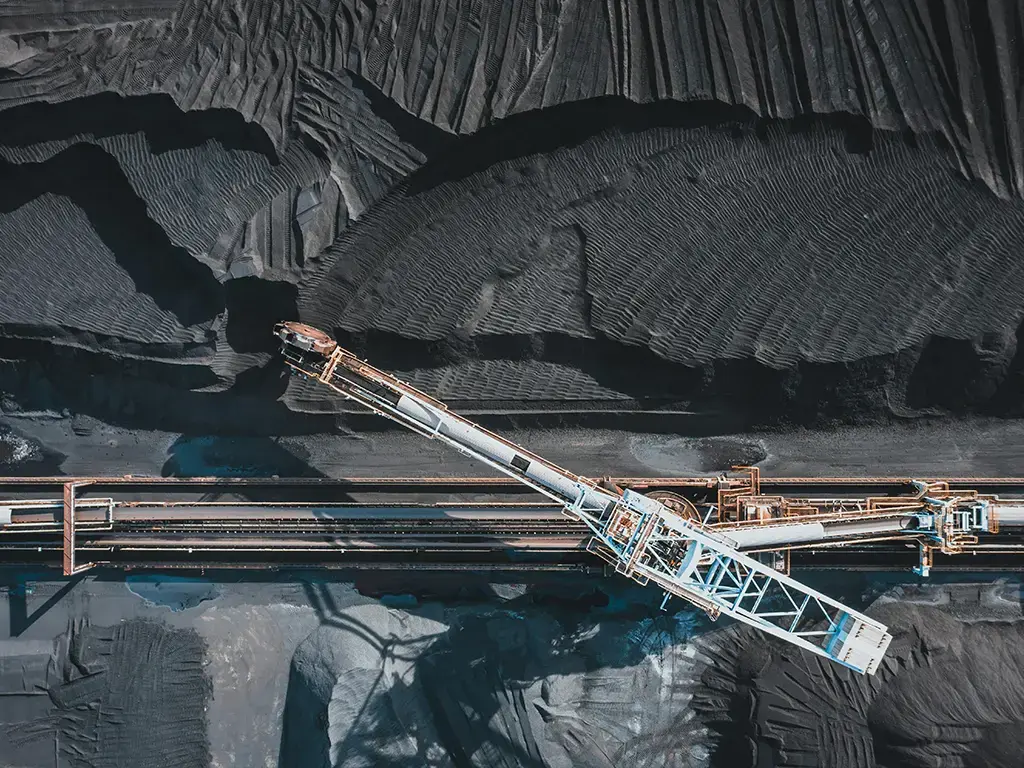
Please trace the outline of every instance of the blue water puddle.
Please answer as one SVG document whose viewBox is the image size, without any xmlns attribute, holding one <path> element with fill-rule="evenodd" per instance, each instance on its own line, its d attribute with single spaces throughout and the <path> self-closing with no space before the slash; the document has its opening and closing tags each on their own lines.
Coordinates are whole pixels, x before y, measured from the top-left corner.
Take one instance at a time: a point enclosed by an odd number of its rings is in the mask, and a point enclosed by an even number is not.
<svg viewBox="0 0 1024 768">
<path fill-rule="evenodd" d="M 614 616 L 625 613 L 633 608 L 637 603 L 634 595 L 626 595 L 622 589 L 617 590 L 605 590 L 608 597 L 608 602 L 606 606 L 593 609 L 595 613 L 604 614 Z"/>
<path fill-rule="evenodd" d="M 129 591 L 146 601 L 153 604 L 170 608 L 173 612 L 177 612 L 196 607 L 203 602 L 217 597 L 220 591 L 218 587 L 205 579 L 186 577 L 142 574 L 126 576 L 125 582 Z"/>
<path fill-rule="evenodd" d="M 192 477 L 212 476 L 219 477 L 256 477 L 264 474 L 263 468 L 249 464 L 253 457 L 246 454 L 244 441 L 232 441 L 228 439 L 207 436 L 189 437 L 181 436 L 172 447 L 170 464 L 173 464 L 173 471 L 165 473 L 177 476 Z"/>
<path fill-rule="evenodd" d="M 410 609 L 419 606 L 419 601 L 417 597 L 411 594 L 386 594 L 380 597 L 380 603 L 390 608 Z"/>
<path fill-rule="evenodd" d="M 163 476 L 188 477 L 323 477 L 320 472 L 310 467 L 306 460 L 296 454 L 297 447 L 283 445 L 279 439 L 263 437 L 239 437 L 193 436 L 181 435 L 168 450 L 168 457 L 162 472 Z"/>
</svg>

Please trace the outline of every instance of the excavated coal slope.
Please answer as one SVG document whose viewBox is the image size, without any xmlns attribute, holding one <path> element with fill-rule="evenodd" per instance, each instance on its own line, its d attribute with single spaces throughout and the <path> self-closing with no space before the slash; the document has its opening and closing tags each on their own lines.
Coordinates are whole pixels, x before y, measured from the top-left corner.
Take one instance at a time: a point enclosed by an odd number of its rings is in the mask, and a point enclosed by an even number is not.
<svg viewBox="0 0 1024 768">
<path fill-rule="evenodd" d="M 1016 339 L 1023 306 L 1014 246 L 1020 236 L 1024 165 L 1020 126 L 1022 16 L 1017 3 L 631 3 L 335 4 L 253 2 L 243 8 L 219 1 L 88 6 L 70 14 L 44 4 L 8 8 L 0 18 L 0 386 L 33 409 L 82 412 L 132 425 L 247 431 L 264 402 L 286 393 L 268 332 L 275 319 L 302 316 L 341 332 L 345 341 L 446 399 L 482 410 L 592 408 L 632 411 L 665 406 L 699 412 L 744 411 L 755 392 L 763 407 L 747 421 L 815 423 L 944 409 L 1015 413 L 1021 409 Z M 265 430 L 320 429 L 331 420 L 288 420 L 287 411 L 338 411 L 321 393 L 289 389 Z"/>
<path fill-rule="evenodd" d="M 691 703 L 698 719 L 706 724 L 714 747 L 712 765 L 833 766 L 869 766 L 909 768 L 952 765 L 968 767 L 1019 765 L 1024 746 L 1018 726 L 1024 716 L 1024 678 L 1020 673 L 1021 624 L 1018 585 L 951 584 L 939 586 L 899 588 L 875 603 L 871 613 L 890 627 L 894 639 L 883 665 L 873 677 L 848 675 L 816 657 L 797 655 L 755 641 L 744 629 L 724 642 L 712 637 L 704 646 L 711 660 Z"/>
<path fill-rule="evenodd" d="M 695 768 L 784 766 L 844 768 L 1001 767 L 1020 766 L 1023 691 L 1020 580 L 936 579 L 921 587 L 912 576 L 802 576 L 888 624 L 895 638 L 876 676 L 863 676 L 727 621 L 713 622 L 680 602 L 659 611 L 660 595 L 624 580 L 534 574 L 524 583 L 471 574 L 424 574 L 412 585 L 406 575 L 361 574 L 351 583 L 311 577 L 272 578 L 131 576 L 120 581 L 94 573 L 69 584 L 0 571 L 0 610 L 11 622 L 0 627 L 0 756 L 16 766 L 252 766 L 454 768 L 459 766 Z"/>
</svg>

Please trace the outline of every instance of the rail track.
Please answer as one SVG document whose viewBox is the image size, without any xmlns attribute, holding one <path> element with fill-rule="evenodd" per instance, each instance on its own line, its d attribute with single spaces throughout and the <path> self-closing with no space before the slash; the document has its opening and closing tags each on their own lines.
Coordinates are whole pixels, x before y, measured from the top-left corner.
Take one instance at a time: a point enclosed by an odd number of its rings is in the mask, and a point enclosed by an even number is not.
<svg viewBox="0 0 1024 768">
<path fill-rule="evenodd" d="M 68 574 L 96 565 L 124 568 L 495 568 L 505 570 L 600 569 L 600 563 L 584 550 L 590 534 L 585 525 L 533 490 L 509 478 L 159 478 L 129 477 L 0 478 L 0 523 L 0 565 L 63 566 Z M 794 548 L 789 554 L 793 568 L 893 570 L 912 566 L 917 554 L 905 543 L 885 541 L 854 546 Z M 793 497 L 854 498 L 900 496 L 913 488 L 910 478 L 762 478 L 759 493 Z M 1024 527 L 1014 527 L 980 539 L 976 551 L 965 557 L 937 557 L 934 567 L 950 571 L 1018 569 L 1024 562 Z M 743 489 L 746 478 L 741 474 L 734 477 L 610 478 L 606 481 L 644 493 L 666 492 L 699 502 L 712 501 L 723 487 Z M 1024 478 L 943 478 L 949 486 L 1024 501 Z"/>
</svg>

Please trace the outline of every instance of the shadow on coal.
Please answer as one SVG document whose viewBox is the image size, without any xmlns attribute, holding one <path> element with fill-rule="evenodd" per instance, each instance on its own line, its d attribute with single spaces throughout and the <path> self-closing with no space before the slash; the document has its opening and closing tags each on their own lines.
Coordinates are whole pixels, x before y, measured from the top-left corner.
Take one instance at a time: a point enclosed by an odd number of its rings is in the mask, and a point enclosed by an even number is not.
<svg viewBox="0 0 1024 768">
<path fill-rule="evenodd" d="M 356 667 L 340 665 L 318 637 L 311 646 L 298 649 L 290 673 L 279 758 L 280 765 L 330 766 L 332 750 L 344 763 L 416 768 L 428 763 L 425 749 L 431 743 L 457 766 L 477 765 L 481 759 L 529 768 L 540 768 L 547 764 L 538 746 L 550 733 L 532 733 L 530 722 L 558 715 L 524 695 L 528 686 L 565 675 L 583 675 L 608 667 L 627 667 L 641 663 L 651 644 L 682 642 L 675 615 L 658 612 L 656 596 L 631 599 L 626 607 L 611 605 L 608 593 L 569 578 L 559 587 L 551 583 L 503 603 L 499 612 L 485 609 L 499 600 L 490 585 L 461 573 L 457 576 L 417 578 L 417 598 L 443 600 L 446 606 L 463 605 L 468 610 L 438 635 L 410 641 L 387 635 L 334 604 L 330 590 L 320 583 L 304 585 L 323 628 L 338 630 L 330 644 L 343 651 L 360 644 L 376 659 L 360 659 Z M 410 679 L 384 680 L 383 658 L 406 660 L 413 666 Z M 611 649 L 603 659 L 569 650 L 584 635 L 588 644 Z M 330 701 L 341 694 L 355 714 L 350 722 L 339 723 Z M 646 619 L 646 635 L 635 642 L 622 642 L 621 634 Z M 345 674 L 353 689 L 335 689 L 338 674 Z M 403 744 L 418 754 L 396 755 L 395 744 Z M 328 730 L 337 727 L 333 746 Z M 581 745 L 578 757 L 592 747 Z M 527 716 L 537 706 L 538 718 Z"/>
<path fill-rule="evenodd" d="M 133 188 L 116 158 L 98 145 L 80 142 L 42 162 L 15 164 L 0 159 L 0 175 L 6 179 L 0 190 L 0 213 L 8 213 L 49 194 L 67 197 L 84 212 L 94 230 L 135 284 L 137 291 L 150 296 L 161 309 L 172 313 L 185 328 L 211 321 L 225 309 L 222 287 L 208 268 L 200 263 L 185 249 L 172 243 L 161 226 L 149 217 L 146 203 Z"/>
<path fill-rule="evenodd" d="M 499 163 L 577 146 L 605 132 L 635 133 L 657 128 L 689 129 L 707 127 L 725 131 L 735 136 L 748 135 L 765 138 L 770 124 L 781 124 L 794 132 L 801 132 L 822 124 L 832 126 L 844 136 L 846 150 L 853 154 L 865 154 L 873 148 L 874 129 L 866 118 L 850 115 L 810 115 L 787 120 L 760 117 L 748 107 L 715 101 L 680 101 L 670 100 L 641 104 L 619 96 L 606 96 L 566 103 L 509 116 L 449 145 L 437 142 L 430 144 L 429 162 L 409 178 L 405 194 L 413 195 L 442 184 L 480 173 Z"/>
</svg>

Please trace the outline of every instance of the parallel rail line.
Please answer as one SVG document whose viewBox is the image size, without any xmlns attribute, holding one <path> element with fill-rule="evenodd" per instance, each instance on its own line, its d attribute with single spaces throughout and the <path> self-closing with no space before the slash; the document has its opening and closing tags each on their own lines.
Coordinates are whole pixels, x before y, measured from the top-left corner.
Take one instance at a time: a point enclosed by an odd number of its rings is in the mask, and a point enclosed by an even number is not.
<svg viewBox="0 0 1024 768">
<path fill-rule="evenodd" d="M 0 515 L 8 504 L 11 522 L 0 528 L 0 564 L 56 565 L 62 557 L 66 574 L 91 566 L 180 568 L 369 567 L 436 569 L 448 562 L 455 568 L 550 569 L 598 569 L 585 550 L 589 530 L 547 499 L 512 479 L 499 477 L 209 478 L 121 477 L 0 477 Z M 909 477 L 801 478 L 761 478 L 760 493 L 788 496 L 850 498 L 906 494 L 913 484 Z M 913 561 L 914 551 L 905 544 L 885 541 L 857 546 L 793 548 L 792 567 L 894 570 Z M 1017 569 L 1024 565 L 1024 532 L 1006 531 L 982 538 L 971 557 L 938 558 L 934 567 L 957 571 Z M 722 488 L 743 487 L 744 477 L 618 477 L 605 481 L 642 492 L 662 491 L 712 499 Z M 942 478 L 949 486 L 1024 500 L 1024 478 L 957 478 Z"/>
</svg>

